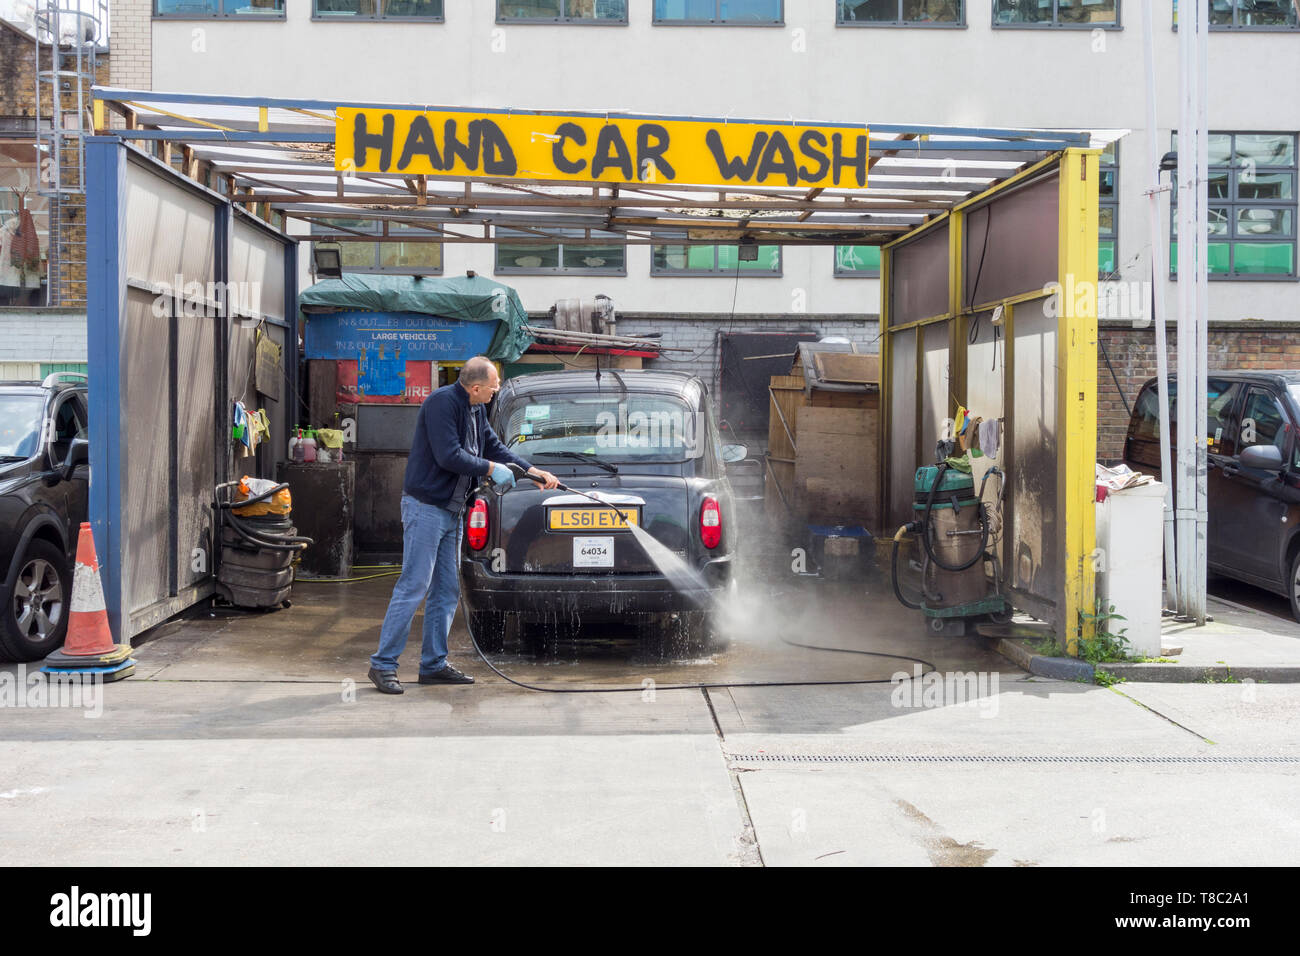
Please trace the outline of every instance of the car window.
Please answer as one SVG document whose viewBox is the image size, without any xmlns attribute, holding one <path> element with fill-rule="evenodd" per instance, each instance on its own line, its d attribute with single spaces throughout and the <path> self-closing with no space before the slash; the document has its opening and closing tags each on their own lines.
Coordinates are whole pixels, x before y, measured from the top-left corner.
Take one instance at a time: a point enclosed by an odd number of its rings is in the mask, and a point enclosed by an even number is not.
<svg viewBox="0 0 1300 956">
<path fill-rule="evenodd" d="M 1242 389 L 1242 383 L 1210 378 L 1207 382 L 1207 414 L 1206 433 L 1208 450 L 1212 453 L 1227 455 L 1236 455 L 1237 421 L 1233 413 L 1236 400 Z"/>
<path fill-rule="evenodd" d="M 500 436 L 524 457 L 564 452 L 594 455 L 611 462 L 634 461 L 680 462 L 700 455 L 706 433 L 700 418 L 683 402 L 670 396 L 625 393 L 613 395 L 530 396 L 510 409 Z"/>
<path fill-rule="evenodd" d="M 0 395 L 0 459 L 24 460 L 35 455 L 39 447 L 44 400 L 41 396 L 29 395 Z"/>
<path fill-rule="evenodd" d="M 1287 423 L 1283 412 L 1274 397 L 1266 389 L 1252 386 L 1248 395 L 1241 419 L 1240 434 L 1240 445 L 1242 449 L 1254 445 L 1275 445 L 1285 453 L 1286 437 L 1284 430 Z"/>
<path fill-rule="evenodd" d="M 1237 423 L 1233 412 L 1236 401 L 1242 390 L 1242 383 L 1212 378 L 1207 380 L 1207 404 L 1206 427 L 1207 444 L 1210 451 L 1217 454 L 1235 454 Z M 1142 391 L 1134 408 L 1131 436 L 1135 440 L 1159 441 L 1158 393 L 1156 384 Z M 1177 427 L 1177 382 L 1172 380 L 1168 382 L 1171 443 L 1176 443 Z"/>
</svg>

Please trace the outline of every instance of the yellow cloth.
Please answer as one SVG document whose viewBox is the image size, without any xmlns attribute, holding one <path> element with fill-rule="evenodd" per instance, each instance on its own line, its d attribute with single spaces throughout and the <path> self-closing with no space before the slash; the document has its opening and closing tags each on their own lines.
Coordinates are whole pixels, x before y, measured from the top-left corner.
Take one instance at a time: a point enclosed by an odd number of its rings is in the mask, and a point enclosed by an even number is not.
<svg viewBox="0 0 1300 956">
<path fill-rule="evenodd" d="M 316 429 L 315 434 L 319 445 L 332 449 L 339 449 L 343 447 L 344 434 L 342 430 L 332 429 Z"/>
</svg>

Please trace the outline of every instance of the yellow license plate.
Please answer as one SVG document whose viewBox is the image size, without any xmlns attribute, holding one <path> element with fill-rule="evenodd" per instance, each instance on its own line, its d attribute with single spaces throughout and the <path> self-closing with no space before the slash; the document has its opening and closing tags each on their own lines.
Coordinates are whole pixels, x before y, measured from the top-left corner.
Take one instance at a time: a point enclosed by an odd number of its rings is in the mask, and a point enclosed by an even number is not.
<svg viewBox="0 0 1300 956">
<path fill-rule="evenodd" d="M 577 532 L 600 530 L 626 530 L 627 525 L 613 509 L 590 507 L 564 508 L 557 507 L 549 510 L 549 528 L 556 531 Z M 639 524 L 639 511 L 634 506 L 622 509 L 632 525 Z"/>
</svg>

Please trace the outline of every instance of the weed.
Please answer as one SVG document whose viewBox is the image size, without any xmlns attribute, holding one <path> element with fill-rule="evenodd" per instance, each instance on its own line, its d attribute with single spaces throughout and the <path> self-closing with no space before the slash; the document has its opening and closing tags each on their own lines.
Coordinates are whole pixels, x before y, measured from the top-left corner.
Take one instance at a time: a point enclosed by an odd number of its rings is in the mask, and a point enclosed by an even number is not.
<svg viewBox="0 0 1300 956">
<path fill-rule="evenodd" d="M 1079 657 L 1094 665 L 1105 662 L 1124 662 L 1129 660 L 1128 651 L 1129 641 L 1125 636 L 1127 628 L 1122 628 L 1117 632 L 1112 632 L 1109 628 L 1110 622 L 1127 620 L 1122 616 L 1116 613 L 1113 605 L 1104 608 L 1099 597 L 1096 603 L 1096 611 L 1092 614 L 1080 612 L 1081 624 L 1085 621 L 1094 621 L 1095 632 L 1093 637 L 1079 640 Z"/>
</svg>

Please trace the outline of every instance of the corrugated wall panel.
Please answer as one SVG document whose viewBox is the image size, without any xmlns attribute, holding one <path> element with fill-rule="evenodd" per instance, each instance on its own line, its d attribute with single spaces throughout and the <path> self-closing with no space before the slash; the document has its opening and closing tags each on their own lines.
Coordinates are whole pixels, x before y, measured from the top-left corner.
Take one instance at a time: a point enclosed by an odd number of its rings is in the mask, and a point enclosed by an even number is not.
<svg viewBox="0 0 1300 956">
<path fill-rule="evenodd" d="M 174 422 L 168 394 L 168 320 L 153 315 L 153 295 L 131 288 L 127 296 L 127 313 L 122 328 L 122 353 L 127 372 L 123 377 L 125 434 L 122 449 L 125 506 L 123 512 L 130 563 L 124 576 L 126 605 L 124 612 L 133 613 L 167 596 L 169 588 L 169 530 L 173 505 L 169 477 L 169 438 Z"/>
<path fill-rule="evenodd" d="M 137 163 L 129 163 L 127 170 L 127 241 L 124 254 L 128 279 L 173 287 L 179 274 L 185 282 L 196 281 L 205 285 L 213 279 L 215 230 L 214 206 L 208 200 L 178 185 L 160 178 L 154 171 Z"/>
<path fill-rule="evenodd" d="M 211 531 L 213 520 L 210 504 L 216 475 L 214 431 L 217 427 L 215 386 L 214 325 L 222 320 L 200 317 L 182 317 L 178 320 L 177 351 L 178 390 L 177 479 L 177 579 L 181 588 L 202 580 L 212 569 Z M 192 569 L 191 551 L 200 546 L 208 552 L 208 571 L 196 572 Z"/>
<path fill-rule="evenodd" d="M 240 311 L 251 310 L 265 316 L 284 319 L 285 308 L 284 245 L 255 227 L 237 218 L 233 224 L 230 269 L 230 279 L 233 313 L 237 294 Z"/>
</svg>

